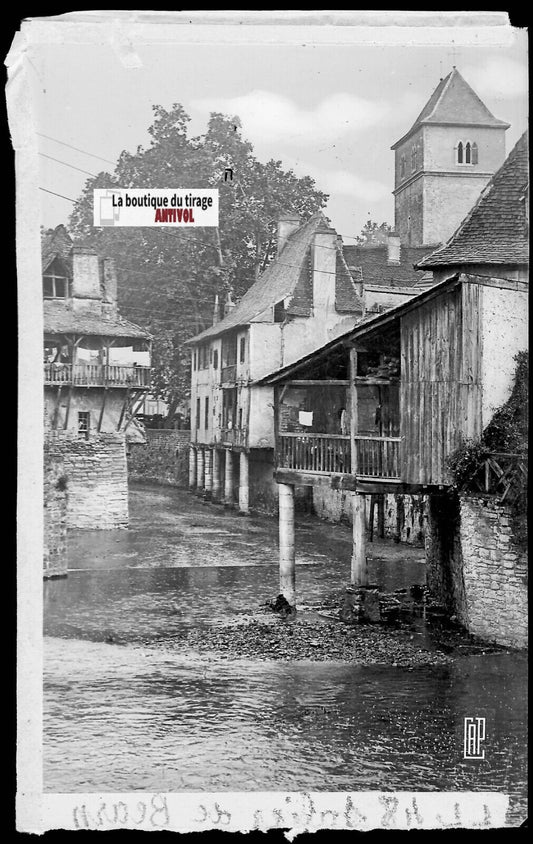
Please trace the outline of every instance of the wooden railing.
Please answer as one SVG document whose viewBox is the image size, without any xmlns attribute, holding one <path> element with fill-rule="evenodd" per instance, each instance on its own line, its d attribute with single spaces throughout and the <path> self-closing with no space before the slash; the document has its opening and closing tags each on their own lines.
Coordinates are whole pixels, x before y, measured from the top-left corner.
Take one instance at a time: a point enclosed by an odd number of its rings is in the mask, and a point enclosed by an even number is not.
<svg viewBox="0 0 533 844">
<path fill-rule="evenodd" d="M 350 473 L 351 465 L 350 437 L 341 435 L 284 433 L 279 435 L 278 464 L 279 468 L 285 468 L 303 471 L 329 473 Z"/>
<path fill-rule="evenodd" d="M 401 437 L 386 437 L 356 436 L 357 466 L 356 473 L 359 477 L 400 479 L 400 449 Z"/>
<path fill-rule="evenodd" d="M 151 382 L 151 371 L 149 367 L 132 367 L 117 365 L 87 364 L 60 364 L 50 363 L 44 365 L 44 383 L 50 385 L 96 386 L 127 387 L 149 387 Z"/>
<path fill-rule="evenodd" d="M 341 435 L 321 434 L 284 433 L 279 435 L 277 465 L 281 468 L 329 474 L 336 473 L 352 474 L 350 437 Z M 392 437 L 378 437 L 356 436 L 357 469 L 355 473 L 359 477 L 396 479 L 400 479 L 400 438 Z"/>
<path fill-rule="evenodd" d="M 497 496 L 501 502 L 511 503 L 527 489 L 528 473 L 528 454 L 500 453 L 491 453 L 483 460 L 481 465 L 474 471 L 462 485 L 462 489 Z"/>
</svg>

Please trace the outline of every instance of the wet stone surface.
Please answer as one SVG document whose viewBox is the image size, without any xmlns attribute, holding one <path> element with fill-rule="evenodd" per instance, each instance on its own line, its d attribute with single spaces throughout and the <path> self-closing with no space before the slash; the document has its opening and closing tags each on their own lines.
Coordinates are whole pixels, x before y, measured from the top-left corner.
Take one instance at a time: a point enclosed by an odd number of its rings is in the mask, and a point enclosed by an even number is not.
<svg viewBox="0 0 533 844">
<path fill-rule="evenodd" d="M 389 625 L 344 625 L 337 619 L 350 569 L 351 530 L 306 518 L 297 527 L 297 614 L 282 620 L 264 605 L 278 594 L 277 521 L 266 518 L 244 518 L 178 490 L 135 486 L 130 489 L 130 530 L 72 532 L 69 536 L 69 577 L 44 583 L 44 787 L 47 792 L 208 791 L 495 790 L 511 795 L 510 823 L 520 822 L 526 815 L 527 713 L 527 656 L 488 647 L 421 617 L 397 618 Z M 376 542 L 369 548 L 371 577 L 384 596 L 426 581 L 422 549 Z M 487 718 L 486 760 L 477 763 L 463 760 L 464 717 Z"/>
</svg>

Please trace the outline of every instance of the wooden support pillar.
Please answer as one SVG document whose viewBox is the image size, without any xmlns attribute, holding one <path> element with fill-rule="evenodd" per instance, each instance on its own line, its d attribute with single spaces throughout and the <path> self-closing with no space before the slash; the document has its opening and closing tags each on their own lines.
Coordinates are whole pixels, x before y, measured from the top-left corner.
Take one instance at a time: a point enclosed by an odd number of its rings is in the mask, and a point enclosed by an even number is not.
<svg viewBox="0 0 533 844">
<path fill-rule="evenodd" d="M 202 492 L 204 488 L 205 478 L 205 469 L 204 448 L 199 447 L 197 451 L 197 491 Z"/>
<path fill-rule="evenodd" d="M 351 584 L 357 586 L 368 586 L 368 569 L 366 557 L 366 515 L 365 511 L 366 507 L 365 495 L 360 493 L 354 492 L 352 496 L 353 538 L 353 545 L 351 563 Z"/>
<path fill-rule="evenodd" d="M 212 499 L 215 501 L 220 501 L 222 492 L 221 479 L 221 453 L 217 448 L 213 448 L 213 460 L 212 473 L 213 477 L 212 486 Z"/>
<path fill-rule="evenodd" d="M 189 488 L 193 491 L 196 487 L 197 483 L 197 453 L 196 448 L 190 445 L 189 452 Z"/>
<path fill-rule="evenodd" d="M 52 423 L 52 428 L 57 430 L 58 417 L 59 419 L 60 402 L 62 386 L 60 384 L 57 389 L 55 406 L 54 411 Z"/>
<path fill-rule="evenodd" d="M 211 498 L 212 490 L 212 451 L 210 448 L 206 448 L 204 454 L 204 467 L 205 473 L 204 482 L 205 498 Z"/>
<path fill-rule="evenodd" d="M 350 351 L 349 367 L 350 383 L 349 391 L 350 399 L 350 435 L 351 473 L 356 475 L 358 467 L 356 437 L 358 430 L 358 410 L 357 379 L 357 370 L 358 352 L 353 347 Z"/>
<path fill-rule="evenodd" d="M 295 577 L 295 533 L 294 510 L 294 486 L 290 484 L 278 484 L 279 498 L 279 556 L 280 578 L 280 592 L 293 608 L 296 604 Z"/>
<path fill-rule="evenodd" d="M 230 448 L 225 450 L 225 472 L 224 495 L 224 503 L 228 506 L 233 506 L 233 454 Z"/>
<path fill-rule="evenodd" d="M 249 514 L 249 454 L 244 451 L 240 453 L 239 482 L 239 511 L 244 514 Z"/>
</svg>

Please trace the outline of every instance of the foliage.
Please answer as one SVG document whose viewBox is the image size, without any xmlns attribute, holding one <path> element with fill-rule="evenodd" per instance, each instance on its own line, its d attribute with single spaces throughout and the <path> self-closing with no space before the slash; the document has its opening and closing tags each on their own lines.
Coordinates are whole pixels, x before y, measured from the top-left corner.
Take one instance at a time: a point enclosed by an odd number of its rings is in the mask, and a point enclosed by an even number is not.
<svg viewBox="0 0 533 844">
<path fill-rule="evenodd" d="M 527 450 L 528 428 L 528 352 L 523 351 L 514 356 L 517 364 L 512 392 L 507 402 L 495 412 L 490 422 L 483 433 L 483 441 L 489 450 L 493 452 L 523 453 Z"/>
<path fill-rule="evenodd" d="M 391 226 L 385 222 L 378 224 L 370 219 L 368 219 L 360 233 L 356 239 L 356 244 L 360 246 L 370 246 L 386 244 L 388 235 L 392 230 Z"/>
<path fill-rule="evenodd" d="M 481 440 L 471 439 L 465 439 L 459 447 L 448 456 L 447 464 L 454 480 L 454 486 L 459 489 L 467 482 L 482 465 L 490 450 L 485 446 Z"/>
<path fill-rule="evenodd" d="M 146 149 L 139 146 L 135 153 L 122 152 L 113 173 L 102 172 L 88 181 L 70 216 L 70 230 L 73 236 L 82 238 L 99 251 L 115 259 L 118 279 L 119 307 L 125 316 L 147 328 L 154 337 L 153 354 L 155 394 L 174 406 L 189 395 L 189 352 L 184 342 L 211 324 L 215 294 L 223 300 L 230 289 L 238 298 L 248 289 L 276 253 L 276 219 L 281 213 L 295 212 L 306 218 L 325 205 L 327 198 L 309 177 L 298 178 L 292 170 L 284 171 L 280 161 L 259 162 L 254 156 L 252 145 L 242 137 L 238 118 L 215 113 L 211 115 L 206 132 L 199 137 L 188 137 L 189 117 L 179 103 L 168 110 L 159 105 L 153 106 L 154 119 L 149 131 L 151 142 Z M 92 197 L 94 188 L 219 188 L 220 228 L 195 228 L 188 231 L 174 227 L 132 228 L 94 228 L 92 224 Z M 224 181 L 225 168 L 233 169 L 233 179 Z"/>
<path fill-rule="evenodd" d="M 448 457 L 447 464 L 454 480 L 454 486 L 458 489 L 468 485 L 468 481 L 480 470 L 486 457 L 491 453 L 510 453 L 527 455 L 528 445 L 528 352 L 522 351 L 515 356 L 516 366 L 512 392 L 506 403 L 497 409 L 479 440 L 467 440 Z M 524 543 L 527 538 L 526 516 L 527 512 L 527 480 L 521 474 L 516 481 L 518 494 L 513 503 L 514 529 L 515 537 L 519 543 Z"/>
</svg>

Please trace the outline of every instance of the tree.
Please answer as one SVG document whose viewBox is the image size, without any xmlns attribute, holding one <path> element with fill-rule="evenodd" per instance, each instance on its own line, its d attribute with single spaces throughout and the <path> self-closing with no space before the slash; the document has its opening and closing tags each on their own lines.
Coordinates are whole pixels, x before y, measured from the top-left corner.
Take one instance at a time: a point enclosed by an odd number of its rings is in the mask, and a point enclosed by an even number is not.
<svg viewBox="0 0 533 844">
<path fill-rule="evenodd" d="M 383 221 L 380 225 L 368 218 L 360 234 L 356 239 L 357 245 L 364 246 L 370 246 L 386 244 L 388 234 L 394 229 L 387 223 Z"/>
<path fill-rule="evenodd" d="M 158 105 L 153 106 L 154 120 L 149 130 L 151 142 L 148 148 L 138 147 L 135 153 L 122 152 L 112 174 L 103 172 L 88 180 L 70 218 L 70 230 L 73 236 L 82 238 L 102 253 L 114 258 L 117 271 L 120 309 L 125 316 L 146 327 L 153 334 L 154 392 L 174 406 L 189 395 L 189 352 L 184 342 L 211 324 L 215 294 L 224 299 L 230 289 L 238 298 L 248 289 L 276 253 L 276 220 L 281 213 L 295 212 L 306 218 L 325 205 L 328 197 L 317 189 L 311 177 L 298 178 L 292 170 L 284 171 L 281 162 L 272 160 L 264 164 L 255 159 L 252 145 L 242 137 L 240 119 L 212 113 L 205 134 L 190 138 L 188 134 L 189 117 L 180 104 L 174 104 L 169 111 Z M 93 189 L 110 187 L 133 188 L 219 188 L 219 228 L 93 228 Z M 233 180 L 224 181 L 225 168 L 232 168 Z"/>
</svg>

